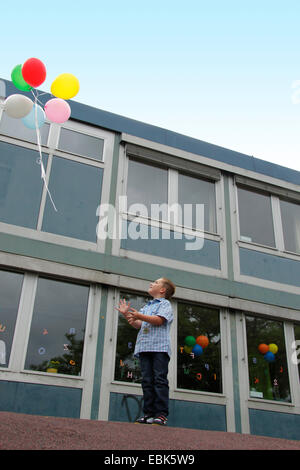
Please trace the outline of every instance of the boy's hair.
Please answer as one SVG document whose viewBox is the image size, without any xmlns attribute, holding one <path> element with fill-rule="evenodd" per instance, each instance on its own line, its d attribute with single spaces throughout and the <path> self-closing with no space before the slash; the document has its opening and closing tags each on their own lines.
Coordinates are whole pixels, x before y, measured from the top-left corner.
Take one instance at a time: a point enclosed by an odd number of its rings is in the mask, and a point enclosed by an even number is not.
<svg viewBox="0 0 300 470">
<path fill-rule="evenodd" d="M 174 295 L 175 291 L 175 286 L 173 282 L 166 278 L 161 278 L 163 282 L 163 286 L 164 286 L 166 290 L 165 294 L 165 298 L 168 299 L 169 299 Z"/>
</svg>

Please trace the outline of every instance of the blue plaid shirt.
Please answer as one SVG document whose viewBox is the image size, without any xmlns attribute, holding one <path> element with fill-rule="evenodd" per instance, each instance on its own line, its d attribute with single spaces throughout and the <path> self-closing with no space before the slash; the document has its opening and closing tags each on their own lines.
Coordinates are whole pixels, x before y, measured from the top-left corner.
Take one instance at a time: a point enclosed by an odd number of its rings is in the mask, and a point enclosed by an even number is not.
<svg viewBox="0 0 300 470">
<path fill-rule="evenodd" d="M 158 298 L 150 301 L 140 310 L 140 313 L 153 316 L 157 315 L 165 319 L 164 323 L 160 326 L 156 326 L 144 321 L 143 321 L 137 337 L 135 348 L 134 355 L 138 356 L 140 352 L 167 352 L 169 356 L 171 355 L 170 336 L 170 327 L 173 320 L 173 313 L 171 304 L 166 298 Z"/>
</svg>

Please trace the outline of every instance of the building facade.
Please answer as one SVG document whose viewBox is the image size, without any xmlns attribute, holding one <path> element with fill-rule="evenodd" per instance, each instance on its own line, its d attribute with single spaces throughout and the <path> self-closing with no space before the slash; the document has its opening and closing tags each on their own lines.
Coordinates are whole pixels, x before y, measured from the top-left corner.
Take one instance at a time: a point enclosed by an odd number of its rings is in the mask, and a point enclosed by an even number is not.
<svg viewBox="0 0 300 470">
<path fill-rule="evenodd" d="M 0 108 L 0 410 L 6 411 L 101 420 L 132 421 L 143 412 L 139 365 L 133 355 L 136 333 L 116 311 L 120 297 L 128 299 L 136 309 L 146 301 L 149 282 L 164 275 L 176 284 L 176 293 L 172 300 L 175 317 L 171 328 L 172 354 L 169 370 L 170 400 L 169 426 L 247 433 L 300 440 L 300 396 L 298 354 L 300 343 L 300 173 L 296 171 L 159 128 L 71 101 L 72 118 L 63 125 L 46 122 L 41 129 L 42 152 L 47 188 L 42 179 L 35 132 L 24 127 L 21 121 L 10 118 Z M 1 102 L 16 90 L 10 82 L 0 79 Z M 208 340 L 199 355 L 192 343 L 204 335 Z"/>
</svg>

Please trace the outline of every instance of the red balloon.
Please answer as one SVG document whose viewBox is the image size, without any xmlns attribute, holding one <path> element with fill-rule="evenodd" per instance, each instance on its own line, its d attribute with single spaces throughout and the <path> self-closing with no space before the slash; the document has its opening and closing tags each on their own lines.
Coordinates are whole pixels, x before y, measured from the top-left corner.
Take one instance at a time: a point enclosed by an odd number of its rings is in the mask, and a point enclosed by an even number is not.
<svg viewBox="0 0 300 470">
<path fill-rule="evenodd" d="M 269 350 L 269 346 L 263 343 L 261 343 L 258 347 L 259 352 L 262 354 L 266 354 Z"/>
<path fill-rule="evenodd" d="M 46 77 L 46 68 L 42 61 L 36 58 L 30 58 L 23 64 L 22 69 L 22 75 L 26 83 L 33 87 L 36 87 L 40 85 L 45 81 Z"/>
<path fill-rule="evenodd" d="M 209 341 L 208 337 L 204 335 L 201 335 L 196 338 L 196 343 L 202 347 L 202 348 L 206 348 L 208 346 L 209 342 Z"/>
</svg>

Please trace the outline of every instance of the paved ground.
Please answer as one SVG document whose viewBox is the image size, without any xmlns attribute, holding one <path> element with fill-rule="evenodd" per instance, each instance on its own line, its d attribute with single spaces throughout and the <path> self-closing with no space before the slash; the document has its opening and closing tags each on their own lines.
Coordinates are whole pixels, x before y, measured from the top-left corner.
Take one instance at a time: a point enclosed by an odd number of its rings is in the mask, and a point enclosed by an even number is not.
<svg viewBox="0 0 300 470">
<path fill-rule="evenodd" d="M 7 450 L 300 450 L 300 441 L 288 440 L 233 433 L 213 431 L 207 431 L 150 425 L 142 425 L 131 423 L 124 423 L 64 418 L 60 418 L 5 412 L 0 412 L 0 450 Z"/>
</svg>

